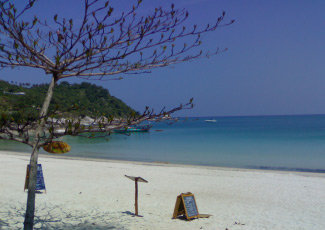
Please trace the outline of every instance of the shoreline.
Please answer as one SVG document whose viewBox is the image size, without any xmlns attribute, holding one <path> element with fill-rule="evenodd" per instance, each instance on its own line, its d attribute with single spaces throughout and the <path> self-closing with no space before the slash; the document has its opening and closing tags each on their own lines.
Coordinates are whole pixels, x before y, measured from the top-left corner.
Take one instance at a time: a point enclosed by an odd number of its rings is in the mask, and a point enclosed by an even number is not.
<svg viewBox="0 0 325 230">
<path fill-rule="evenodd" d="M 71 151 L 64 156 L 92 159 L 104 159 L 120 161 L 149 162 L 165 162 L 171 164 L 194 165 L 210 167 L 251 169 L 279 171 L 325 173 L 324 163 L 325 159 L 324 151 L 325 145 L 321 128 L 325 122 L 324 117 L 303 116 L 295 119 L 274 117 L 267 118 L 260 116 L 254 118 L 220 118 L 216 124 L 210 124 L 201 119 L 190 121 L 178 122 L 171 126 L 159 123 L 154 123 L 151 131 L 147 133 L 135 133 L 129 136 L 119 135 L 112 135 L 109 142 L 101 139 L 92 140 L 79 137 L 66 136 L 61 140 L 70 143 Z M 26 152 L 31 152 L 31 148 L 24 145 L 8 141 L 4 143 L 0 141 L 3 150 Z M 41 149 L 42 154 L 50 155 Z M 155 129 L 164 130 L 156 133 Z"/>
<path fill-rule="evenodd" d="M 241 168 L 217 166 L 196 165 L 188 164 L 178 164 L 167 162 L 159 162 L 161 161 L 153 162 L 137 161 L 123 160 L 107 159 L 101 158 L 81 157 L 67 156 L 63 154 L 48 154 L 40 153 L 39 158 L 59 159 L 66 160 L 81 161 L 98 162 L 121 163 L 137 165 L 152 166 L 166 167 L 187 168 L 201 169 L 216 170 L 228 171 L 259 172 L 269 172 L 282 173 L 286 174 L 287 173 L 305 176 L 325 177 L 325 172 L 304 171 L 284 170 L 273 169 L 247 168 Z M 30 156 L 30 153 L 25 152 L 11 151 L 6 151 L 0 150 L 0 154 L 9 155 L 26 156 Z"/>
</svg>

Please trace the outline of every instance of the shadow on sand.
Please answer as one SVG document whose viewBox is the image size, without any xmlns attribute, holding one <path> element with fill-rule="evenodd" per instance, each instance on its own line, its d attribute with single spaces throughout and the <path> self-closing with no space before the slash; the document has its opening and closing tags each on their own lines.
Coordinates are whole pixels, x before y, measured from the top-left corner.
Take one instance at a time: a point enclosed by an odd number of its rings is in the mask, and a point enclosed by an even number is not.
<svg viewBox="0 0 325 230">
<path fill-rule="evenodd" d="M 141 215 L 136 215 L 136 214 L 129 211 L 126 211 L 121 213 L 124 214 L 131 215 L 133 217 L 144 217 Z"/>
</svg>

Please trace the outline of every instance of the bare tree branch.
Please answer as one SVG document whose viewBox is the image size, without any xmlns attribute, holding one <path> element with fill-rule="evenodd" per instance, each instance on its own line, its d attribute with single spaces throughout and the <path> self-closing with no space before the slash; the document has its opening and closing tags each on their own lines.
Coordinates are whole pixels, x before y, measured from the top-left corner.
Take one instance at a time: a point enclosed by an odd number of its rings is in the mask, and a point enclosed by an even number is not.
<svg viewBox="0 0 325 230">
<path fill-rule="evenodd" d="M 19 142 L 32 146 L 30 165 L 30 173 L 24 229 L 33 229 L 35 206 L 35 195 L 38 155 L 39 148 L 59 137 L 66 135 L 82 135 L 86 133 L 100 132 L 104 136 L 114 130 L 128 125 L 137 124 L 145 120 L 152 119 L 160 120 L 165 116 L 180 110 L 194 107 L 192 101 L 188 103 L 167 111 L 163 109 L 157 114 L 147 108 L 143 114 L 139 116 L 134 115 L 126 118 L 117 120 L 112 119 L 102 120 L 98 118 L 95 123 L 86 126 L 81 123 L 80 118 L 63 120 L 65 121 L 52 121 L 50 115 L 57 114 L 57 111 L 48 111 L 54 88 L 58 80 L 70 77 L 78 77 L 99 80 L 116 75 L 150 73 L 151 69 L 164 67 L 205 57 L 209 57 L 218 53 L 220 49 L 210 52 L 204 52 L 198 49 L 201 44 L 201 35 L 231 24 L 235 21 L 225 22 L 225 12 L 212 25 L 185 27 L 186 23 L 189 18 L 188 12 L 183 9 L 176 9 L 173 3 L 169 9 L 158 7 L 146 16 L 138 15 L 142 0 L 135 1 L 134 6 L 121 14 L 115 13 L 114 8 L 109 1 L 97 0 L 84 0 L 84 10 L 81 18 L 81 23 L 75 24 L 74 19 L 62 18 L 55 14 L 49 26 L 48 19 L 40 19 L 36 16 L 31 19 L 25 19 L 32 7 L 36 4 L 37 0 L 23 0 L 26 5 L 19 10 L 10 0 L 0 0 L 0 68 L 10 68 L 27 67 L 44 70 L 45 74 L 51 74 L 51 83 L 38 116 L 24 119 L 12 119 L 5 114 L 0 117 L 0 139 L 10 140 Z M 61 133 L 57 132 L 58 127 L 65 130 Z"/>
</svg>

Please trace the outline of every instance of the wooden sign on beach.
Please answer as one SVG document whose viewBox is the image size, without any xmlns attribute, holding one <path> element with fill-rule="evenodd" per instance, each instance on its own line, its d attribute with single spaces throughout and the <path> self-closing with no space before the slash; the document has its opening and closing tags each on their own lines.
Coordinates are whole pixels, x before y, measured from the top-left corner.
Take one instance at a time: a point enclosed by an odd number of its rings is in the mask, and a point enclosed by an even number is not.
<svg viewBox="0 0 325 230">
<path fill-rule="evenodd" d="M 173 219 L 175 219 L 179 216 L 181 215 L 186 217 L 187 220 L 190 220 L 196 218 L 208 218 L 213 215 L 207 214 L 199 214 L 197 206 L 195 199 L 194 194 L 193 194 L 189 192 L 187 193 L 183 193 L 178 196 L 177 197 L 173 215 Z"/>
<path fill-rule="evenodd" d="M 142 182 L 147 183 L 149 182 L 141 177 L 137 177 L 125 175 L 125 177 L 129 178 L 130 180 L 135 181 L 135 216 L 141 217 L 143 216 L 138 215 L 138 182 Z"/>
<path fill-rule="evenodd" d="M 174 211 L 173 218 L 173 219 L 177 218 L 177 216 L 181 215 L 185 215 L 188 220 L 195 218 L 199 218 L 199 214 L 195 199 L 194 194 L 190 193 L 183 193 L 178 196 L 177 197 Z"/>
<path fill-rule="evenodd" d="M 46 189 L 44 179 L 42 168 L 42 166 L 41 164 L 37 164 L 37 174 L 36 191 L 38 191 L 45 190 L 45 194 L 46 193 Z M 28 189 L 30 169 L 30 165 L 28 164 L 27 166 L 25 182 L 24 191 L 27 189 Z"/>
</svg>

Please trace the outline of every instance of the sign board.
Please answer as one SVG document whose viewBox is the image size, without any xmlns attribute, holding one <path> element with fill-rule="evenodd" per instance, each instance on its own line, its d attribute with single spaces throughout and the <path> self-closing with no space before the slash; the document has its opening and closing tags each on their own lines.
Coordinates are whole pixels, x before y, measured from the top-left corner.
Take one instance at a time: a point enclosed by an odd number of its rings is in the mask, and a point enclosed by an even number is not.
<svg viewBox="0 0 325 230">
<path fill-rule="evenodd" d="M 41 164 L 37 164 L 37 178 L 36 187 L 36 191 L 45 190 L 46 193 L 46 189 L 44 179 L 42 168 L 42 166 Z M 30 165 L 27 165 L 26 176 L 25 181 L 24 192 L 27 188 L 28 189 L 30 169 Z"/>
<path fill-rule="evenodd" d="M 125 175 L 125 177 L 129 178 L 130 180 L 135 181 L 135 216 L 141 217 L 143 216 L 138 215 L 138 182 L 142 182 L 147 183 L 149 182 L 141 177 L 137 177 Z"/>
<path fill-rule="evenodd" d="M 177 216 L 181 215 L 185 215 L 188 220 L 195 218 L 199 218 L 200 217 L 196 203 L 195 199 L 194 194 L 190 193 L 181 193 L 177 198 L 174 211 L 173 217 L 174 219 L 178 217 Z"/>
<path fill-rule="evenodd" d="M 184 195 L 182 196 L 185 208 L 186 214 L 188 218 L 194 218 L 198 216 L 199 214 L 197 208 L 196 201 L 195 203 L 194 195 L 192 194 L 190 195 Z"/>
<path fill-rule="evenodd" d="M 140 182 L 148 183 L 148 181 L 147 181 L 141 177 L 135 177 L 126 175 L 124 176 L 134 181 L 138 180 L 136 181 Z"/>
</svg>

